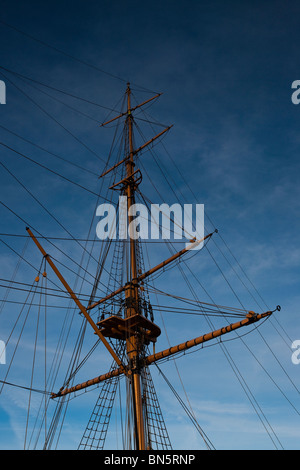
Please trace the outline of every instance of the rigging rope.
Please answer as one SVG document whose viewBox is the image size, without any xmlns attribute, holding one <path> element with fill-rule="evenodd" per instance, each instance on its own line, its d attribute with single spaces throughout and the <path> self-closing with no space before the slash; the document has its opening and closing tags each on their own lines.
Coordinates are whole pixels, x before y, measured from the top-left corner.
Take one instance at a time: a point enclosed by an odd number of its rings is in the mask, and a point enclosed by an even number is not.
<svg viewBox="0 0 300 470">
<path fill-rule="evenodd" d="M 175 389 L 162 371 L 157 364 L 155 364 L 159 371 L 176 398 L 179 402 L 188 416 L 198 432 L 201 436 L 207 448 L 207 449 L 212 450 L 210 449 L 215 449 L 212 443 L 199 424 L 196 420 L 194 416 L 184 403 Z"/>
<path fill-rule="evenodd" d="M 88 67 L 93 69 L 122 82 L 127 83 L 129 79 L 125 79 L 119 76 L 106 71 L 86 61 L 76 57 L 54 46 L 53 46 L 46 42 L 37 38 L 32 35 L 27 33 L 16 27 L 0 19 L 0 23 L 23 35 L 40 44 L 61 54 Z M 146 92 L 155 93 L 155 92 L 132 82 L 134 86 L 135 86 Z"/>
</svg>

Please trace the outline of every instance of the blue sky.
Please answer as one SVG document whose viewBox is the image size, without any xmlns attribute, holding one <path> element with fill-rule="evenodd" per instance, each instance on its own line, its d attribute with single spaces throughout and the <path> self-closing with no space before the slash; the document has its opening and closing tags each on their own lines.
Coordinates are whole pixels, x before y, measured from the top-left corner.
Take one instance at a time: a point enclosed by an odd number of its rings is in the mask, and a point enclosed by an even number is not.
<svg viewBox="0 0 300 470">
<path fill-rule="evenodd" d="M 173 127 L 154 152 L 142 155 L 143 191 L 153 202 L 183 202 L 205 204 L 207 231 L 217 226 L 219 233 L 206 248 L 188 261 L 196 279 L 186 272 L 200 300 L 236 307 L 240 305 L 229 284 L 243 304 L 254 310 L 266 307 L 273 309 L 280 303 L 282 309 L 275 319 L 240 340 L 228 342 L 228 349 L 284 449 L 299 449 L 299 367 L 291 362 L 291 341 L 300 339 L 299 314 L 299 174 L 299 107 L 291 103 L 292 82 L 300 78 L 298 1 L 256 1 L 165 1 L 146 2 L 30 2 L 4 1 L 0 25 L 1 45 L 1 79 L 6 82 L 7 104 L 1 106 L 1 142 L 90 190 L 85 191 L 2 146 L 1 161 L 10 172 L 1 167 L 1 201 L 12 210 L 1 207 L 1 234 L 25 234 L 25 224 L 11 210 L 47 237 L 68 236 L 62 225 L 74 236 L 85 238 L 95 210 L 99 179 L 109 152 L 114 128 L 105 129 L 98 127 L 111 113 L 107 108 L 117 107 L 125 92 L 127 80 L 131 81 L 135 100 L 140 102 L 159 92 L 164 94 L 146 111 L 149 118 Z M 178 359 L 176 363 L 199 422 L 217 448 L 275 448 L 218 345 Z M 174 448 L 203 448 L 203 443 L 160 376 L 152 371 Z M 0 448 L 20 448 L 24 439 L 24 429 L 19 422 L 26 422 L 26 408 L 20 389 L 6 387 L 1 395 Z M 97 397 L 97 390 L 71 402 L 62 447 L 76 446 Z M 166 316 L 164 320 L 171 345 L 210 330 L 202 317 L 181 318 Z M 190 294 L 176 269 L 165 273 L 154 284 L 162 290 L 190 298 Z M 15 372 L 10 381 L 27 386 L 31 377 L 23 362 L 32 361 L 30 327 Z M 72 259 L 80 259 L 83 251 L 77 244 L 60 241 L 57 245 L 71 256 L 71 260 L 45 242 L 56 258 L 76 271 Z M 0 250 L 3 279 L 12 279 L 19 257 L 2 242 Z M 82 373 L 82 381 L 105 371 L 110 362 L 102 348 Z M 18 316 L 19 307 L 7 303 L 1 314 L 0 340 L 6 340 L 11 321 Z M 58 328 L 63 317 L 53 313 L 49 321 L 48 346 L 55 347 Z M 173 363 L 161 366 L 183 398 L 184 393 L 175 367 Z M 151 265 L 170 256 L 166 246 L 149 246 Z M 22 264 L 15 279 L 30 284 L 36 275 L 33 269 Z M 2 239 L 18 253 L 22 253 L 26 239 L 2 235 Z M 37 266 L 42 259 L 30 242 L 26 249 L 26 258 Z M 84 168 L 86 172 L 33 146 L 31 142 Z M 48 89 L 5 70 L 12 71 L 53 87 Z M 145 128 L 145 138 L 150 139 L 161 127 Z M 80 100 L 55 92 L 55 88 L 85 99 Z M 73 286 L 75 278 L 66 270 L 65 275 Z M 148 173 L 160 193 L 160 200 L 148 177 Z M 165 335 L 156 347 L 166 347 Z M 7 346 L 7 359 L 11 358 L 13 347 Z M 167 176 L 167 182 L 160 171 L 156 158 Z M 1 365 L 1 376 L 6 374 L 7 366 Z M 80 323 L 74 320 L 74 336 Z M 1 300 L 7 290 L 1 287 Z"/>
</svg>

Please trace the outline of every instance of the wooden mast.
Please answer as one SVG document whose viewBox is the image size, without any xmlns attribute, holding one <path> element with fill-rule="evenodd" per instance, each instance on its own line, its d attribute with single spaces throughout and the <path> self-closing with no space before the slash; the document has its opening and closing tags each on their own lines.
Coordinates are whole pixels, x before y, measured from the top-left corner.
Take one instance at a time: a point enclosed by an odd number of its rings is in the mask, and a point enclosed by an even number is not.
<svg viewBox="0 0 300 470">
<path fill-rule="evenodd" d="M 135 424 L 135 438 L 137 450 L 145 450 L 145 432 L 141 389 L 140 360 L 140 356 L 143 349 L 143 345 L 138 334 L 129 335 L 126 341 L 127 352 L 130 375 L 132 395 L 132 401 Z M 128 134 L 129 154 L 129 158 L 126 163 L 126 171 L 127 177 L 125 191 L 127 198 L 127 212 L 129 232 L 133 229 L 132 218 L 130 208 L 135 202 L 135 183 L 131 176 L 134 172 L 134 162 L 133 158 L 134 154 L 133 141 L 133 128 L 131 108 L 131 92 L 130 85 L 128 82 L 126 91 L 127 95 L 127 115 L 126 122 Z M 137 277 L 136 243 L 134 238 L 133 233 L 129 233 L 130 242 L 130 280 L 126 286 L 125 290 L 126 308 L 126 318 L 139 314 L 139 297 L 138 284 L 134 281 Z"/>
<path fill-rule="evenodd" d="M 163 359 L 165 359 L 177 353 L 185 351 L 191 348 L 227 334 L 238 329 L 251 325 L 259 321 L 272 315 L 275 310 L 274 311 L 268 311 L 261 314 L 256 314 L 253 312 L 248 312 L 244 320 L 230 324 L 224 327 L 184 342 L 152 355 L 146 357 L 142 362 L 146 365 L 150 365 Z M 70 388 L 66 388 L 57 393 L 52 393 L 52 397 L 55 398 L 73 393 L 77 391 L 82 390 L 91 386 L 120 375 L 124 373 L 123 369 L 117 368 L 105 374 L 103 374 L 87 381 L 76 385 Z M 280 310 L 279 305 L 276 310 Z"/>
</svg>

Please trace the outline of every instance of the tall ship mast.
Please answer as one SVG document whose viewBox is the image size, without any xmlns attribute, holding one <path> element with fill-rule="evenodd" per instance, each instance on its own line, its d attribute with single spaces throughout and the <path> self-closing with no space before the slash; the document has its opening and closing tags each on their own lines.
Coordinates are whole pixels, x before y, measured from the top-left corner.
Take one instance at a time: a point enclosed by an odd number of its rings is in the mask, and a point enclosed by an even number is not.
<svg viewBox="0 0 300 470">
<path fill-rule="evenodd" d="M 116 395 L 121 381 L 125 382 L 126 406 L 126 436 L 123 440 L 124 448 L 139 450 L 164 450 L 173 449 L 150 369 L 155 367 L 162 373 L 159 363 L 172 359 L 193 349 L 219 339 L 234 331 L 251 327 L 271 317 L 280 307 L 258 313 L 253 309 L 231 308 L 203 302 L 195 302 L 192 308 L 197 308 L 208 315 L 213 314 L 235 317 L 239 320 L 225 323 L 222 327 L 204 332 L 196 331 L 181 342 L 161 349 L 159 345 L 162 334 L 161 326 L 154 316 L 154 308 L 150 300 L 151 288 L 149 280 L 174 266 L 200 244 L 205 246 L 216 234 L 216 230 L 206 234 L 202 238 L 192 237 L 186 247 L 161 260 L 158 264 L 145 268 L 143 247 L 139 239 L 134 210 L 139 195 L 143 173 L 139 167 L 139 156 L 163 137 L 172 126 L 166 127 L 141 145 L 136 147 L 134 133 L 135 113 L 158 98 L 158 94 L 137 105 L 132 105 L 132 89 L 128 82 L 124 97 L 125 109 L 117 116 L 103 123 L 102 127 L 114 125 L 121 129 L 122 143 L 118 161 L 104 170 L 100 176 L 101 180 L 113 175 L 114 180 L 109 189 L 118 195 L 119 202 L 117 207 L 118 223 L 115 230 L 123 236 L 111 243 L 111 238 L 107 232 L 107 246 L 114 245 L 114 251 L 107 294 L 99 298 L 98 289 L 104 267 L 99 261 L 88 301 L 83 299 L 71 286 L 67 276 L 63 275 L 51 253 L 44 248 L 43 238 L 31 227 L 26 227 L 27 233 L 40 255 L 41 268 L 34 281 L 34 286 L 39 286 L 53 275 L 65 295 L 69 297 L 77 312 L 83 319 L 82 327 L 86 335 L 95 339 L 97 345 L 101 345 L 111 365 L 108 369 L 87 378 L 83 381 L 75 382 L 81 365 L 100 351 L 94 348 L 81 362 L 78 357 L 68 372 L 65 382 L 56 390 L 49 390 L 50 380 L 45 377 L 45 410 L 40 416 L 45 428 L 44 439 L 41 439 L 41 430 L 36 442 L 43 440 L 43 449 L 52 449 L 63 408 L 69 399 L 96 387 L 101 389 L 77 449 L 104 449 Z M 194 417 L 190 414 L 206 446 L 213 449 L 212 443 Z M 51 404 L 57 404 L 53 417 L 49 418 L 46 411 Z M 9 385 L 8 373 L 2 382 Z M 80 352 L 80 337 L 75 347 Z M 30 394 L 35 392 L 34 387 L 28 387 Z M 201 250 L 194 255 L 201 256 Z M 107 255 L 103 249 L 103 259 Z M 42 295 L 42 286 L 38 291 Z"/>
</svg>

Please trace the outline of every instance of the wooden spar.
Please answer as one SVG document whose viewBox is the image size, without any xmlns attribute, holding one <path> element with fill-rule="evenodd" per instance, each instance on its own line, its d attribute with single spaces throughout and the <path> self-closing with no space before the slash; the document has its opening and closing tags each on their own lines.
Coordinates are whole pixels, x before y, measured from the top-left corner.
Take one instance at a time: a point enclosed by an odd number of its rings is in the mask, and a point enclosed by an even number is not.
<svg viewBox="0 0 300 470">
<path fill-rule="evenodd" d="M 240 328 L 256 322 L 263 318 L 270 316 L 274 312 L 269 311 L 264 313 L 255 315 L 256 314 L 249 313 L 245 319 L 239 322 L 234 323 L 222 328 L 196 338 L 177 345 L 164 350 L 158 353 L 146 357 L 145 362 L 147 366 L 161 359 L 170 357 L 170 356 L 175 354 L 181 352 L 208 341 Z"/>
<path fill-rule="evenodd" d="M 136 279 L 132 279 L 136 281 L 141 281 L 152 274 L 161 269 L 184 254 L 192 248 L 196 246 L 212 236 L 214 232 L 209 234 L 202 239 L 194 242 L 186 248 L 185 248 L 173 255 L 169 258 L 158 265 L 152 268 L 146 272 L 140 275 Z M 126 287 L 127 286 L 123 286 L 115 291 L 109 294 L 105 297 L 87 306 L 86 311 L 92 309 L 124 291 L 125 291 Z"/>
<path fill-rule="evenodd" d="M 151 275 L 160 269 L 161 269 L 175 260 L 187 252 L 193 247 L 195 247 L 204 241 L 212 236 L 214 232 L 212 232 L 204 237 L 203 239 L 195 241 L 185 248 L 173 255 L 169 258 L 146 272 L 138 276 L 137 280 L 140 281 L 144 280 L 147 277 Z"/>
<path fill-rule="evenodd" d="M 113 167 L 110 168 L 101 174 L 99 177 L 100 178 L 106 175 L 122 164 L 126 162 L 128 160 L 128 156 L 127 156 L 124 158 L 113 166 Z"/>
<path fill-rule="evenodd" d="M 52 393 L 51 396 L 52 398 L 56 398 L 67 395 L 74 392 L 84 389 L 97 384 L 101 382 L 118 376 L 123 374 L 124 370 L 122 368 L 118 368 L 109 372 L 88 380 L 84 382 L 63 390 L 64 389 L 61 390 L 57 393 Z"/>
<path fill-rule="evenodd" d="M 25 228 L 45 258 L 48 263 L 51 267 L 68 292 L 88 322 L 92 327 L 105 346 L 112 356 L 118 365 L 125 373 L 125 369 L 121 361 L 105 338 L 99 330 L 97 326 L 91 318 L 87 312 L 85 308 L 81 303 L 66 281 L 49 256 L 38 241 L 29 228 Z"/>
<path fill-rule="evenodd" d="M 108 121 L 107 121 L 99 126 L 102 127 L 128 114 L 142 106 L 159 97 L 163 93 L 159 93 L 154 96 L 138 105 L 132 108 L 128 109 L 124 112 Z"/>
<path fill-rule="evenodd" d="M 138 153 L 153 142 L 162 135 L 173 127 L 174 126 L 169 126 L 161 132 L 144 144 L 137 149 L 132 152 L 134 154 L 132 155 L 136 155 Z M 128 161 L 130 157 L 131 156 L 127 156 L 121 160 L 113 166 L 104 172 L 99 176 L 102 177 L 106 175 L 122 164 Z"/>
<path fill-rule="evenodd" d="M 133 152 L 134 154 L 134 155 L 138 153 L 142 150 L 149 145 L 158 138 L 173 127 L 173 125 L 169 126 L 154 137 L 152 138 L 137 149 Z"/>
<path fill-rule="evenodd" d="M 215 338 L 219 337 L 237 329 L 247 326 L 269 316 L 274 312 L 269 311 L 261 314 L 248 313 L 245 319 L 239 322 L 234 323 L 220 329 L 211 332 L 167 349 L 152 355 L 146 357 L 144 361 L 145 365 L 150 365 L 162 359 L 167 358 L 179 352 L 183 352 L 186 350 L 203 343 L 210 341 Z M 86 388 L 111 378 L 121 375 L 124 372 L 119 368 L 108 373 L 104 374 L 82 383 L 60 391 L 58 394 L 52 393 L 53 398 L 66 395 Z"/>
<path fill-rule="evenodd" d="M 86 310 L 88 310 L 92 309 L 101 304 L 105 302 L 115 296 L 119 294 L 125 290 L 125 286 L 123 286 L 121 287 L 115 291 L 109 294 L 105 297 L 97 301 L 92 304 L 88 305 L 86 308 Z"/>
</svg>

